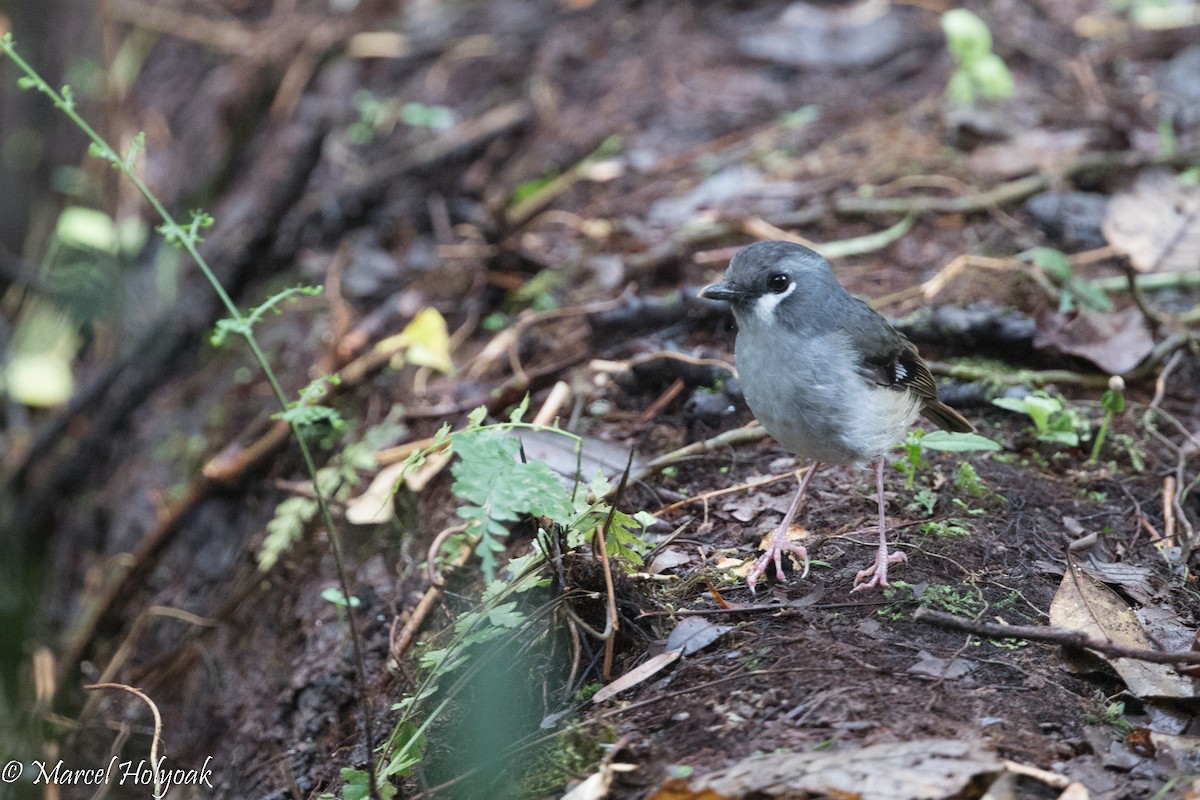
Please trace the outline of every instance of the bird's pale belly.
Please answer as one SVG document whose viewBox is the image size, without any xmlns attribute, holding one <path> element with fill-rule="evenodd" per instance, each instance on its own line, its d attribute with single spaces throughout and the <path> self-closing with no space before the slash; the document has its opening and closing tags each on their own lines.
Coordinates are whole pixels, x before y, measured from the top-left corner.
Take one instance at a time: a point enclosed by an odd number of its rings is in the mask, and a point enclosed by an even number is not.
<svg viewBox="0 0 1200 800">
<path fill-rule="evenodd" d="M 740 347 L 737 352 L 743 393 L 751 410 L 771 435 L 800 457 L 822 462 L 846 464 L 867 462 L 881 455 L 900 441 L 919 411 L 919 401 L 910 393 L 868 384 L 856 371 L 845 369 L 841 375 L 831 363 L 820 363 L 806 353 L 775 363 L 765 363 L 760 354 L 744 353 Z M 749 368 L 743 366 L 747 361 L 756 362 Z"/>
</svg>

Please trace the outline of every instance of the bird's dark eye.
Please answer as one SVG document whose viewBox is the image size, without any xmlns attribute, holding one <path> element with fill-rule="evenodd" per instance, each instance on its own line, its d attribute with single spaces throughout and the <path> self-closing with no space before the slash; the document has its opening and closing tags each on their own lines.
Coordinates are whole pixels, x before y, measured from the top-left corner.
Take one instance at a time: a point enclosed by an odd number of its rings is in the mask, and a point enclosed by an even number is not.
<svg viewBox="0 0 1200 800">
<path fill-rule="evenodd" d="M 789 278 L 784 274 L 779 273 L 770 276 L 767 283 L 769 290 L 774 293 L 779 294 L 787 290 L 791 283 Z"/>
</svg>

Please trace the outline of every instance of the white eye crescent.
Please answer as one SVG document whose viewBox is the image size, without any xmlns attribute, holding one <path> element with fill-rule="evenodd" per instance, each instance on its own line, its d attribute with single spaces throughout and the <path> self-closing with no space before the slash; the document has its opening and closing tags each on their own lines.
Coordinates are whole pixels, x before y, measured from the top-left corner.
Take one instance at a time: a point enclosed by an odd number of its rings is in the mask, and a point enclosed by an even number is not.
<svg viewBox="0 0 1200 800">
<path fill-rule="evenodd" d="M 796 290 L 796 284 L 789 281 L 788 285 L 782 292 L 773 294 L 762 294 L 755 303 L 755 310 L 756 316 L 764 322 L 770 322 L 773 318 L 776 308 L 788 297 Z"/>
</svg>

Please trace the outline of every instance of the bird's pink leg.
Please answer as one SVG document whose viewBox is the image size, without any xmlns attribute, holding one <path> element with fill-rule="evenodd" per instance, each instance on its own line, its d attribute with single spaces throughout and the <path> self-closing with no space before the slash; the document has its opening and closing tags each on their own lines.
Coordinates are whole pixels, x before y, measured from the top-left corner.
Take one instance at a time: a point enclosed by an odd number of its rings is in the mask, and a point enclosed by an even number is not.
<svg viewBox="0 0 1200 800">
<path fill-rule="evenodd" d="M 883 471 L 884 467 L 884 460 L 881 456 L 876 462 L 876 474 L 878 509 L 879 545 L 875 562 L 872 566 L 858 572 L 855 578 L 855 585 L 851 593 L 879 586 L 888 587 L 887 572 L 889 565 L 906 561 L 905 553 L 898 551 L 889 554 L 886 537 Z"/>
<path fill-rule="evenodd" d="M 758 580 L 766 571 L 769 565 L 773 561 L 777 571 L 777 576 L 781 581 L 785 577 L 782 564 L 782 554 L 786 551 L 794 554 L 803 561 L 804 567 L 801 577 L 806 577 L 809 571 L 809 559 L 806 548 L 802 545 L 790 542 L 787 534 L 798 511 L 807 488 L 808 484 L 820 465 L 814 462 L 801 480 L 799 487 L 781 524 L 772 536 L 766 551 L 755 563 L 753 568 L 747 577 L 747 584 L 753 595 Z"/>
</svg>

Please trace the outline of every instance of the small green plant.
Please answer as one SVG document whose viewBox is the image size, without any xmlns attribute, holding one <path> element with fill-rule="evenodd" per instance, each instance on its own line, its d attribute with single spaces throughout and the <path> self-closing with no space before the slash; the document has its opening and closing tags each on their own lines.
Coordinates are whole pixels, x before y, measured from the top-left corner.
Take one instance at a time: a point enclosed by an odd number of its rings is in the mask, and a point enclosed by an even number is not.
<svg viewBox="0 0 1200 800">
<path fill-rule="evenodd" d="M 1048 276 L 1053 283 L 1058 292 L 1060 313 L 1069 313 L 1078 304 L 1089 309 L 1101 312 L 1110 312 L 1114 309 L 1112 303 L 1104 289 L 1093 282 L 1075 275 L 1068 256 L 1057 249 L 1045 247 L 1038 247 L 1020 253 L 1018 258 L 1030 263 Z"/>
<path fill-rule="evenodd" d="M 805 105 L 795 110 L 787 112 L 781 115 L 780 121 L 783 126 L 790 129 L 797 130 L 804 128 L 810 125 L 820 119 L 820 110 L 818 106 L 812 105 Z"/>
<path fill-rule="evenodd" d="M 334 605 L 337 611 L 339 622 L 344 625 L 347 623 L 346 616 L 346 609 L 360 607 L 361 601 L 356 597 L 352 596 L 347 599 L 341 590 L 335 587 L 328 587 L 320 593 L 321 598 Z"/>
<path fill-rule="evenodd" d="M 280 314 L 279 305 L 298 296 L 318 296 L 324 291 L 320 286 L 298 286 L 285 289 L 273 295 L 261 304 L 236 318 L 232 317 L 218 320 L 210 337 L 210 343 L 215 347 L 223 346 L 231 334 L 246 336 L 250 335 L 257 324 L 269 313 Z"/>
<path fill-rule="evenodd" d="M 359 89 L 351 98 L 352 105 L 358 113 L 358 119 L 350 125 L 348 133 L 351 142 L 359 146 L 370 144 L 377 132 L 389 133 L 398 121 L 408 126 L 444 130 L 454 127 L 455 117 L 453 110 L 443 106 L 430 106 L 415 102 L 402 103 L 396 98 L 383 99 L 368 89 Z"/>
<path fill-rule="evenodd" d="M 941 430 L 930 432 L 915 428 L 898 446 L 902 449 L 902 456 L 894 466 L 906 477 L 905 490 L 912 490 L 918 472 L 927 468 L 929 463 L 924 456 L 924 450 L 951 452 L 996 451 L 1000 449 L 999 444 L 983 436 L 972 433 L 957 433 Z"/>
<path fill-rule="evenodd" d="M 200 251 L 201 230 L 213 224 L 212 217 L 203 212 L 193 212 L 191 225 L 183 227 L 149 188 L 138 172 L 137 160 L 146 143 L 144 133 L 136 134 L 124 156 L 120 155 L 78 112 L 73 91 L 69 85 L 56 90 L 17 52 L 12 34 L 5 31 L 0 37 L 0 53 L 9 59 L 22 74 L 17 85 L 24 90 L 35 90 L 49 99 L 89 140 L 88 154 L 106 162 L 121 173 L 136 189 L 163 222 L 158 228 L 166 243 L 186 251 L 236 325 L 254 359 L 258 364 L 280 408 L 286 411 L 290 402 L 266 356 L 245 319 Z M 325 497 L 320 491 L 317 470 L 310 448 L 297 424 L 291 423 L 290 428 L 306 470 L 313 482 L 318 512 L 327 531 L 330 550 L 343 594 L 350 595 L 337 528 Z M 354 654 L 369 773 L 375 773 L 374 723 L 362 650 L 354 614 L 346 614 L 350 641 Z"/>
<path fill-rule="evenodd" d="M 921 606 L 935 610 L 940 610 L 953 614 L 975 618 L 983 609 L 985 605 L 978 595 L 964 588 L 943 584 L 933 584 L 925 588 L 919 599 Z"/>
<path fill-rule="evenodd" d="M 934 520 L 923 523 L 918 527 L 920 533 L 937 538 L 960 538 L 970 536 L 970 531 L 962 525 L 962 520 L 952 517 L 944 520 Z"/>
<path fill-rule="evenodd" d="M 978 499 L 988 498 L 992 493 L 980 477 L 974 466 L 970 462 L 964 461 L 959 464 L 954 477 L 954 488 L 956 493 Z"/>
<path fill-rule="evenodd" d="M 923 517 L 927 517 L 932 516 L 939 498 L 937 493 L 929 488 L 923 488 L 914 495 L 912 500 L 907 504 L 906 509 Z"/>
<path fill-rule="evenodd" d="M 395 419 L 403 410 L 396 407 L 383 422 L 368 429 L 358 441 L 351 442 L 316 472 L 315 487 L 321 496 L 342 501 L 348 499 L 352 489 L 360 482 L 360 474 L 374 470 L 378 467 L 374 454 L 381 442 L 394 440 L 404 428 Z M 316 518 L 320 509 L 316 496 L 297 495 L 283 500 L 277 505 L 273 516 L 266 526 L 267 534 L 259 551 L 257 560 L 261 571 L 269 571 L 294 544 L 299 541 L 308 525 Z M 322 383 L 320 378 L 309 387 Z"/>
<path fill-rule="evenodd" d="M 928 462 L 924 459 L 922 440 L 926 433 L 923 429 L 913 429 L 900 445 L 902 452 L 902 458 L 896 462 L 895 466 L 905 477 L 904 487 L 906 491 L 913 488 L 918 471 L 928 466 Z"/>
<path fill-rule="evenodd" d="M 892 579 L 888 587 L 883 588 L 883 598 L 888 604 L 876 612 L 880 618 L 891 621 L 905 621 L 909 619 L 909 614 L 906 609 L 913 601 L 913 585 L 905 581 Z"/>
<path fill-rule="evenodd" d="M 1097 695 L 1093 709 L 1085 714 L 1084 719 L 1085 723 L 1095 725 L 1108 725 L 1121 734 L 1126 735 L 1134 729 L 1134 725 L 1125 718 L 1125 703 L 1120 701 L 1109 701 L 1102 695 Z"/>
<path fill-rule="evenodd" d="M 996 398 L 992 401 L 994 405 L 1007 410 L 1025 414 L 1030 417 L 1038 440 L 1077 448 L 1081 439 L 1088 436 L 1088 424 L 1086 419 L 1064 405 L 1062 401 L 1042 391 L 1038 391 L 1021 398 Z"/>
<path fill-rule="evenodd" d="M 617 737 L 617 730 L 611 726 L 578 726 L 569 728 L 542 747 L 540 752 L 536 754 L 522 776 L 520 783 L 520 796 L 529 798 L 558 796 L 564 786 L 576 777 L 594 772 Z"/>
<path fill-rule="evenodd" d="M 992 52 L 992 36 L 985 22 L 973 13 L 964 9 L 954 9 L 944 13 L 941 20 L 948 47 L 957 65 L 948 82 L 946 90 L 947 97 L 954 103 L 965 106 L 973 105 L 977 99 L 996 100 L 1011 97 L 1014 91 L 1013 77 L 1001 58 Z"/>
<path fill-rule="evenodd" d="M 1115 415 L 1124 412 L 1126 404 L 1124 394 L 1125 385 L 1123 379 L 1119 376 L 1110 377 L 1108 388 L 1101 397 L 1101 405 L 1105 412 L 1105 416 L 1096 434 L 1089 462 L 1093 463 L 1097 461 L 1113 419 Z"/>
<path fill-rule="evenodd" d="M 457 514 L 467 522 L 466 529 L 447 545 L 455 550 L 463 544 L 472 543 L 489 580 L 476 606 L 458 616 L 446 643 L 421 643 L 419 664 L 424 674 L 422 684 L 393 707 L 403 715 L 383 751 L 379 780 L 386 783 L 422 761 L 427 728 L 443 714 L 458 692 L 483 670 L 494 669 L 497 654 L 512 653 L 507 646 L 519 641 L 540 641 L 547 636 L 548 617 L 526 611 L 537 589 L 548 586 L 549 540 L 560 536 L 571 549 L 588 544 L 603 525 L 608 555 L 631 568 L 640 564 L 648 546 L 641 535 L 649 518 L 617 511 L 606 499 L 613 489 L 601 474 L 585 485 L 578 478 L 568 486 L 542 462 L 524 462 L 517 433 L 524 428 L 549 431 L 574 439 L 579 453 L 580 438 L 564 431 L 522 422 L 528 403 L 528 397 L 504 422 L 485 424 L 486 408 L 473 411 L 465 429 L 453 432 L 445 425 L 428 448 L 413 453 L 405 463 L 406 469 L 416 469 L 430 454 L 450 448 L 454 456 L 452 491 L 461 503 Z M 503 579 L 491 578 L 498 570 L 496 554 L 506 548 L 511 525 L 521 519 L 533 519 L 539 531 L 528 554 L 508 560 Z M 418 708 L 424 712 L 425 720 L 418 726 L 414 721 Z M 424 708 L 437 698 L 441 699 L 433 709 Z"/>
<path fill-rule="evenodd" d="M 483 425 L 486 410 L 481 407 L 470 415 L 468 428 L 452 435 L 444 428 L 435 447 L 448 440 L 456 459 L 450 469 L 455 478 L 452 490 L 463 503 L 457 514 L 469 523 L 463 533 L 449 541 L 447 548 L 452 553 L 465 537 L 476 540 L 475 550 L 488 576 L 495 572 L 495 554 L 504 549 L 510 523 L 531 515 L 561 529 L 572 548 L 589 541 L 596 528 L 607 520 L 606 543 L 608 554 L 634 565 L 641 565 L 641 556 L 648 548 L 641 536 L 649 517 L 616 511 L 604 499 L 612 489 L 605 478 L 598 474 L 588 486 L 577 483 L 569 492 L 557 476 L 544 462 L 525 462 L 520 458 L 521 442 L 513 433 L 514 429 L 535 427 L 521 421 L 528 405 L 528 397 L 504 424 Z M 579 438 L 555 428 L 544 428 L 574 439 L 579 447 Z"/>
</svg>

